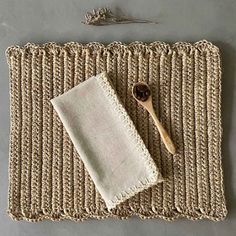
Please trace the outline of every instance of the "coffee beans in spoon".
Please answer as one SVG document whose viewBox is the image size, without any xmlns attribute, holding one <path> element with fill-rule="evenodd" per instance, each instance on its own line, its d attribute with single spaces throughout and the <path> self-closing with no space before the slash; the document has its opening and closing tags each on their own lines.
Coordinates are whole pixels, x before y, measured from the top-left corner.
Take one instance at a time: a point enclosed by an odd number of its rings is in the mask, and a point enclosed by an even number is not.
<svg viewBox="0 0 236 236">
<path fill-rule="evenodd" d="M 139 100 L 143 102 L 144 102 L 148 99 L 151 94 L 151 92 L 149 86 L 145 85 L 147 84 L 142 83 L 138 83 L 134 85 L 133 90 L 133 94 L 137 100 Z"/>
</svg>

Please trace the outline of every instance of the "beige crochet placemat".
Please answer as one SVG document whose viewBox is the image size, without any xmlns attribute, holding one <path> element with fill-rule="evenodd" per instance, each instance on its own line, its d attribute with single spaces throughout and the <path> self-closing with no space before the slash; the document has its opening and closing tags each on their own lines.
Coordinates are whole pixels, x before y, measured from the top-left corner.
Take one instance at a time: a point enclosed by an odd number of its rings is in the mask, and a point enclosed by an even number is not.
<svg viewBox="0 0 236 236">
<path fill-rule="evenodd" d="M 127 45 L 117 42 L 106 45 L 98 43 L 81 44 L 77 43 L 67 43 L 61 46 L 54 43 L 49 43 L 42 45 L 27 44 L 23 47 L 13 46 L 7 49 L 7 57 L 10 70 L 11 127 L 10 138 L 9 198 L 8 213 L 13 219 L 35 221 L 46 219 L 58 220 L 67 218 L 75 220 L 81 220 L 89 218 L 101 218 L 110 217 L 127 218 L 135 214 L 143 218 L 160 218 L 171 220 L 181 217 L 192 219 L 208 218 L 214 220 L 223 220 L 227 213 L 225 204 L 221 158 L 221 137 L 222 133 L 221 124 L 221 64 L 218 48 L 207 41 L 201 41 L 194 44 L 184 43 L 178 43 L 171 45 L 160 42 L 148 44 L 136 42 Z M 110 212 L 105 208 L 105 204 L 90 178 L 61 123 L 49 100 L 68 90 L 79 83 L 102 71 L 107 71 L 121 99 L 156 163 L 164 176 L 165 181 L 136 195 Z M 151 119 L 145 111 L 136 103 L 131 94 L 131 86 L 138 81 L 145 81 L 151 84 L 155 109 L 162 122 L 169 132 L 177 148 L 177 154 L 173 157 L 167 152 Z"/>
</svg>

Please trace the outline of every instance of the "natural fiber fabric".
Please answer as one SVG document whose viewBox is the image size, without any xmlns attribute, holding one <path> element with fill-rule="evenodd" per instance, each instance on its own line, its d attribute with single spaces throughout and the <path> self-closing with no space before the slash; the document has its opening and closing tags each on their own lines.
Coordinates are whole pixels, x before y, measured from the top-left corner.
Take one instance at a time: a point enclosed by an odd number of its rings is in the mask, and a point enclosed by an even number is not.
<svg viewBox="0 0 236 236">
<path fill-rule="evenodd" d="M 102 218 L 112 216 L 124 218 L 134 215 L 138 215 L 143 218 L 154 218 L 159 217 L 170 220 L 180 217 L 186 217 L 192 219 L 208 218 L 214 220 L 222 220 L 226 215 L 221 162 L 221 110 L 220 106 L 221 80 L 221 69 L 219 51 L 217 47 L 206 41 L 201 41 L 195 44 L 183 43 L 177 43 L 172 46 L 164 43 L 158 42 L 147 44 L 137 42 L 127 45 L 115 42 L 105 46 L 98 43 L 91 43 L 83 45 L 78 43 L 68 43 L 62 46 L 52 43 L 41 45 L 28 44 L 22 48 L 15 46 L 11 47 L 6 51 L 10 70 L 11 127 L 10 142 L 10 162 L 9 175 L 10 179 L 8 212 L 12 218 L 36 221 L 47 218 L 54 220 L 68 218 L 75 220 L 80 220 L 88 218 Z M 161 171 L 165 181 L 134 196 L 111 211 L 108 211 L 70 140 L 50 102 L 52 98 L 61 94 L 78 84 L 101 71 L 107 71 L 114 85 L 119 96 L 153 158 Z M 136 103 L 131 94 L 131 86 L 138 81 L 145 81 L 151 84 L 155 109 L 163 124 L 170 134 L 177 148 L 177 154 L 172 157 L 165 148 L 151 119 L 145 111 Z"/>
<path fill-rule="evenodd" d="M 66 92 L 52 99 L 51 101 L 62 123 L 92 180 L 96 188 L 101 195 L 108 209 L 108 211 L 138 193 L 154 185 L 163 181 L 163 179 L 146 146 L 137 131 L 133 123 L 119 99 L 106 73 L 104 72 L 90 78 Z"/>
</svg>

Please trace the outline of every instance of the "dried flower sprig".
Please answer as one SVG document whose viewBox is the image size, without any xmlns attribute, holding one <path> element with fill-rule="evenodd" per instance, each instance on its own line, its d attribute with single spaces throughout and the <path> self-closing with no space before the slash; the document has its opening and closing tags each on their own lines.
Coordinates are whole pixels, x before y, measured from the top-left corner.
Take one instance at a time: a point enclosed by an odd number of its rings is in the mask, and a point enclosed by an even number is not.
<svg viewBox="0 0 236 236">
<path fill-rule="evenodd" d="M 156 22 L 148 20 L 138 19 L 130 17 L 124 16 L 115 15 L 110 9 L 106 8 L 99 8 L 97 9 L 93 9 L 92 12 L 87 12 L 85 16 L 85 21 L 82 21 L 82 23 L 89 25 L 94 25 L 99 26 L 115 24 L 121 24 L 140 23 L 149 23 L 156 24 L 159 22 Z"/>
</svg>

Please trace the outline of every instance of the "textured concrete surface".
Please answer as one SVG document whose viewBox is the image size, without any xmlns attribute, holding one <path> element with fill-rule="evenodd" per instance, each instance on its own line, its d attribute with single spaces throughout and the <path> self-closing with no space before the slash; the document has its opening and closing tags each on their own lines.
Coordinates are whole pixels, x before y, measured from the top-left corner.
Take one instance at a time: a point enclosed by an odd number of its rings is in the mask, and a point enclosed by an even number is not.
<svg viewBox="0 0 236 236">
<path fill-rule="evenodd" d="M 212 235 L 235 235 L 236 229 L 236 161 L 235 155 L 236 151 L 236 111 L 235 107 L 236 99 L 235 95 L 236 91 L 235 81 L 236 77 L 236 29 L 235 25 L 236 19 L 236 0 L 148 0 L 144 1 L 140 0 L 91 0 L 87 1 L 77 0 L 0 0 L 0 132 L 0 235 L 14 236 L 31 235 L 38 236 L 45 235 L 85 235 L 89 236 L 96 235 L 111 235 L 115 236 L 122 235 L 159 235 L 163 236 L 168 235 Z M 227 205 L 229 213 L 225 221 L 216 223 L 206 220 L 194 222 L 186 220 L 178 220 L 172 223 L 161 220 L 142 220 L 134 218 L 125 221 L 110 219 L 100 221 L 94 220 L 89 220 L 82 223 L 77 223 L 69 221 L 57 222 L 46 221 L 38 223 L 18 222 L 13 221 L 6 215 L 7 201 L 8 175 L 9 103 L 8 70 L 5 57 L 5 50 L 9 45 L 16 44 L 22 45 L 28 42 L 43 43 L 49 41 L 55 41 L 61 43 L 69 41 L 77 41 L 81 42 L 96 41 L 107 43 L 114 41 L 130 42 L 136 40 L 149 42 L 158 40 L 172 43 L 178 41 L 188 41 L 193 42 L 204 38 L 218 45 L 221 49 L 223 62 L 223 80 L 222 109 L 224 134 L 223 139 L 223 159 Z M 157 25 L 144 25 L 138 24 L 101 27 L 89 27 L 81 24 L 85 11 L 101 6 L 108 6 L 114 9 L 120 9 L 129 15 L 157 20 L 161 23 Z"/>
</svg>

